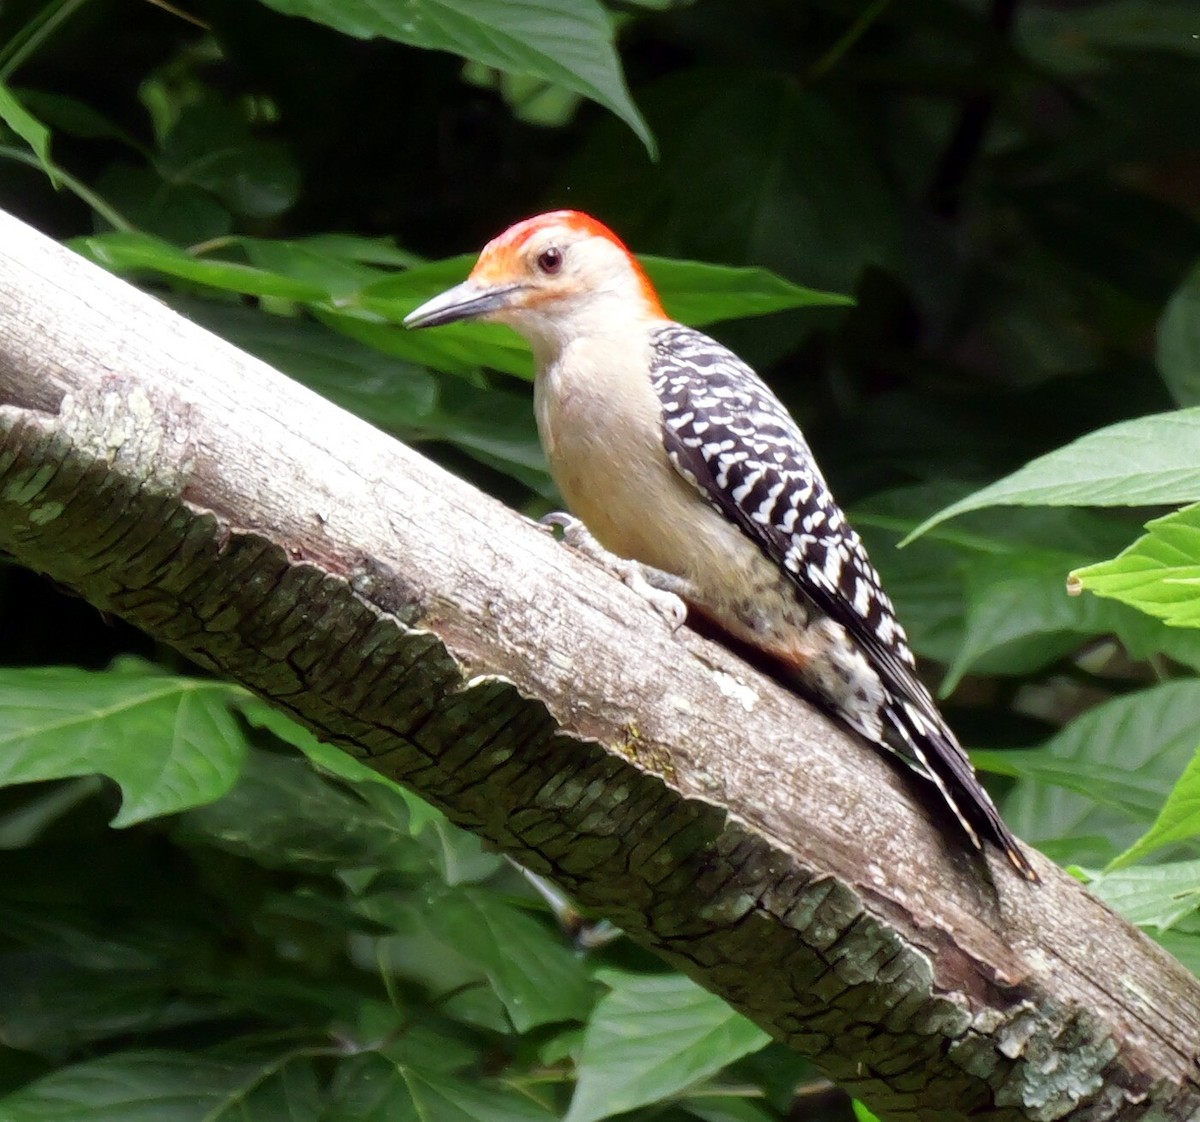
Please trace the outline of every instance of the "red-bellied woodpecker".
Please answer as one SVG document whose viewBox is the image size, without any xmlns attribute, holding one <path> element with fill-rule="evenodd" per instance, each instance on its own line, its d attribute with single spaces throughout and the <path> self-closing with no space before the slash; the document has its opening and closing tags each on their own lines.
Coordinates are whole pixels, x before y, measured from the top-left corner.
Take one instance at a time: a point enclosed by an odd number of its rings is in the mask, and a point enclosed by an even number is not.
<svg viewBox="0 0 1200 1122">
<path fill-rule="evenodd" d="M 611 231 L 584 213 L 559 210 L 518 223 L 485 246 L 468 280 L 432 299 L 406 317 L 409 327 L 431 327 L 471 318 L 508 324 L 530 342 L 536 364 L 535 409 L 539 431 L 555 482 L 571 509 L 605 550 L 637 563 L 636 578 L 685 601 L 689 608 L 768 659 L 778 671 L 868 740 L 898 754 L 935 785 L 973 843 L 995 842 L 1024 877 L 1035 882 L 1038 875 L 1001 818 L 915 670 L 915 657 L 859 538 L 834 500 L 797 424 L 762 380 L 732 352 L 703 333 L 670 321 L 641 266 Z"/>
</svg>

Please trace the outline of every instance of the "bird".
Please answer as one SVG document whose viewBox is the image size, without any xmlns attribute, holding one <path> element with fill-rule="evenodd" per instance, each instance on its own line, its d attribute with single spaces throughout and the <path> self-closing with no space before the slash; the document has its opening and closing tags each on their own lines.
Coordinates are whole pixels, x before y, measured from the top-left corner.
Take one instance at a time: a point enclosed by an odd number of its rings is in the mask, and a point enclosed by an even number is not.
<svg viewBox="0 0 1200 1122">
<path fill-rule="evenodd" d="M 610 228 L 584 212 L 560 209 L 519 221 L 487 243 L 466 280 L 423 303 L 403 320 L 409 328 L 429 328 L 465 320 L 505 323 L 528 341 L 535 364 L 534 412 L 551 475 L 569 510 L 567 539 L 617 559 L 618 571 L 678 625 L 685 611 L 764 659 L 785 680 L 872 744 L 898 756 L 933 785 L 977 851 L 993 842 L 1022 877 L 1036 884 L 1040 877 L 976 776 L 966 753 L 920 678 L 904 630 L 858 535 L 835 500 L 798 424 L 761 377 L 716 339 L 670 319 L 642 265 Z"/>
</svg>

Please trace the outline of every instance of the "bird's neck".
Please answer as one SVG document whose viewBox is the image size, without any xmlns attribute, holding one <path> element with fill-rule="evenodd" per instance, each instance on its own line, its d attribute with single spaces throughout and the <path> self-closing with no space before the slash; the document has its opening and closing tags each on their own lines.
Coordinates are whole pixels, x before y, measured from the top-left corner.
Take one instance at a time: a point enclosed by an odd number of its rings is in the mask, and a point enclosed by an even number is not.
<svg viewBox="0 0 1200 1122">
<path fill-rule="evenodd" d="M 579 346 L 603 350 L 627 346 L 641 349 L 653 330 L 668 322 L 653 310 L 640 305 L 625 307 L 604 307 L 605 302 L 573 309 L 569 315 L 526 315 L 510 324 L 530 345 L 538 372 L 558 364 L 568 349 Z"/>
</svg>

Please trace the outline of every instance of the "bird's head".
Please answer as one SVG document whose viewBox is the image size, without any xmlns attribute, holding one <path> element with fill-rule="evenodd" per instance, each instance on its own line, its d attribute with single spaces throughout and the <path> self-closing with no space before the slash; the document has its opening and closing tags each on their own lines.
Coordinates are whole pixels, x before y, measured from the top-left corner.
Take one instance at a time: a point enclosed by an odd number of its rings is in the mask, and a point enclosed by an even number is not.
<svg viewBox="0 0 1200 1122">
<path fill-rule="evenodd" d="M 546 213 L 515 224 L 486 245 L 467 280 L 429 300 L 404 318 L 407 327 L 431 327 L 464 320 L 506 323 L 528 339 L 536 349 L 556 351 L 574 338 L 627 328 L 630 320 L 666 318 L 655 290 L 640 265 L 610 229 L 582 212 L 565 210 Z"/>
</svg>

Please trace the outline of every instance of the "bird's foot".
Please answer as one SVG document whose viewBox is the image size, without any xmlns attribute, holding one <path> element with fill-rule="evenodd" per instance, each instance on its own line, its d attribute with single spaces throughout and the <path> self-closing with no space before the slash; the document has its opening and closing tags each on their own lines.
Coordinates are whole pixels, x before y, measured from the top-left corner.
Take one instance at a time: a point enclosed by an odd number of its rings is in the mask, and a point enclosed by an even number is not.
<svg viewBox="0 0 1200 1122">
<path fill-rule="evenodd" d="M 580 520 L 565 512 L 551 512 L 540 519 L 542 524 L 561 529 L 565 543 L 591 559 L 626 585 L 654 608 L 674 633 L 687 619 L 687 606 L 684 598 L 689 588 L 688 582 L 683 579 L 633 560 L 623 558 L 605 549 Z"/>
</svg>

